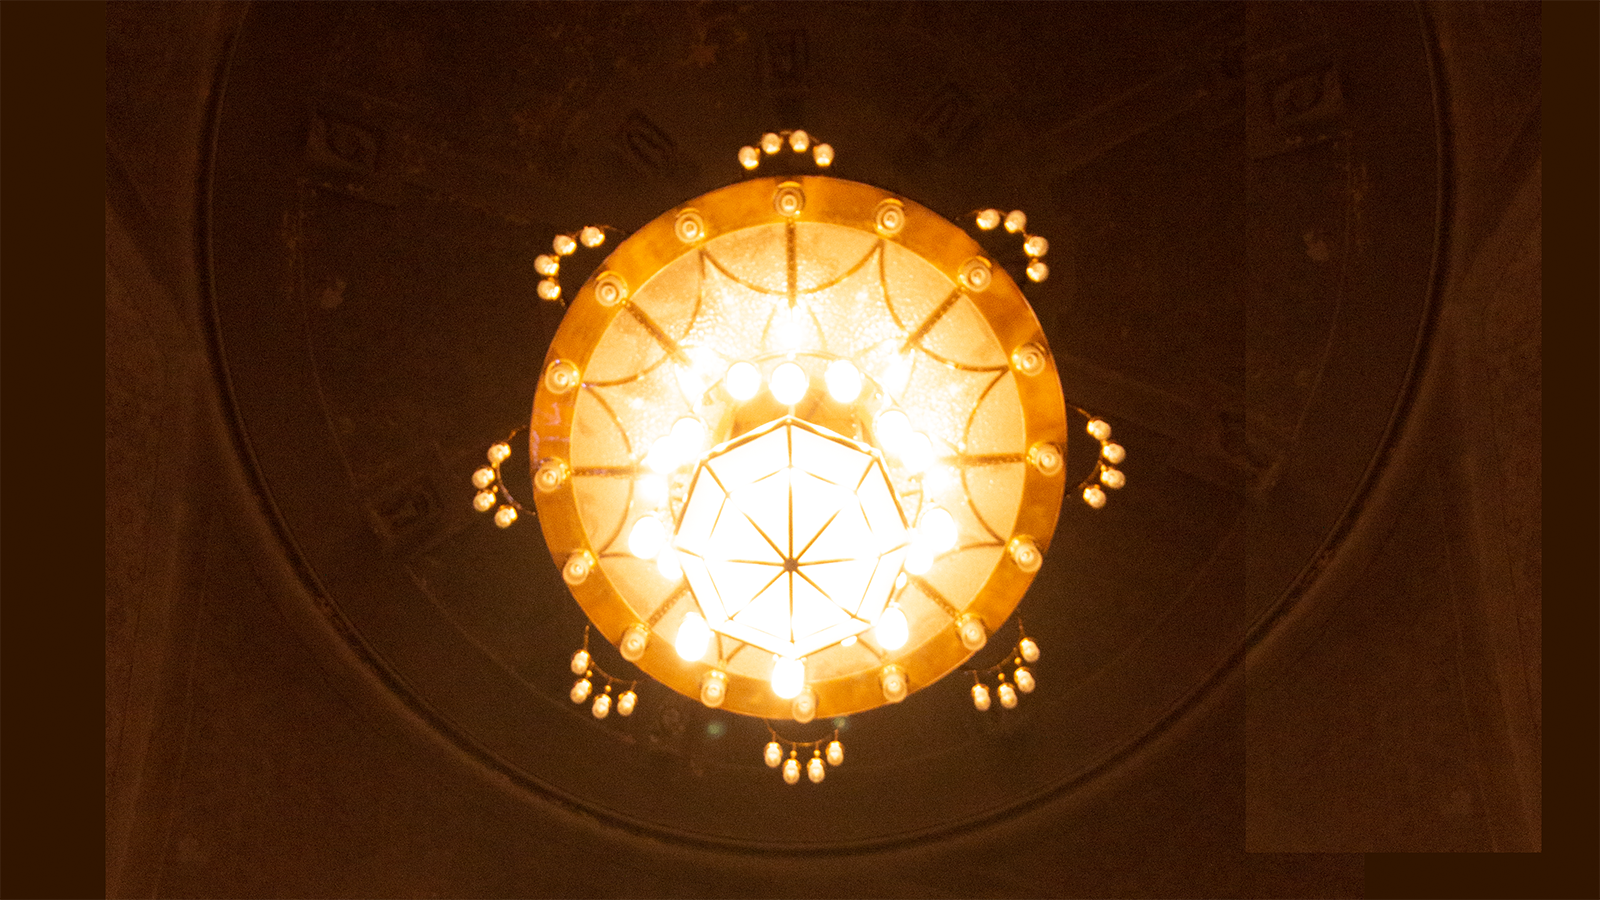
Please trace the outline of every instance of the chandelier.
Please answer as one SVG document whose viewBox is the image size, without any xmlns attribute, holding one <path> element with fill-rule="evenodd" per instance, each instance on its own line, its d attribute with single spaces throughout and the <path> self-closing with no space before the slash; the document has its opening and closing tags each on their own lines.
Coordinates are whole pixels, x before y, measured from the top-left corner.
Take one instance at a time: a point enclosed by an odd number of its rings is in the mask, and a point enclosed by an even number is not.
<svg viewBox="0 0 1600 900">
<path fill-rule="evenodd" d="M 559 236 L 535 264 L 540 299 L 567 306 L 547 352 L 527 431 L 535 510 L 555 564 L 595 630 L 644 675 L 705 705 L 768 721 L 764 762 L 795 784 L 803 766 L 813 783 L 844 759 L 837 732 L 813 742 L 785 739 L 772 722 L 845 716 L 903 700 L 965 664 L 1012 615 L 1047 552 L 1064 495 L 1068 407 L 1040 324 L 1016 282 L 968 233 L 927 208 L 878 188 L 821 174 L 833 161 L 833 148 L 794 131 L 769 134 L 737 154 L 748 178 L 690 200 L 623 238 L 568 301 L 559 282 L 564 259 L 605 245 L 615 230 L 597 225 Z M 973 672 L 973 706 L 1012 708 L 1033 687 L 1038 646 L 1019 626 L 1016 643 L 1000 664 Z M 573 703 L 589 703 L 596 719 L 635 710 L 638 682 L 601 671 L 590 653 L 588 631 L 571 661 Z M 489 448 L 489 464 L 474 473 L 475 507 L 505 529 L 530 511 L 505 488 L 500 466 L 511 456 L 515 434 Z M 1076 408 L 1101 450 L 1075 490 L 1093 508 L 1124 483 L 1122 449 L 1105 421 Z M 988 209 L 972 214 L 975 227 L 1018 239 L 1027 280 L 1045 281 L 1047 240 L 1027 232 L 1025 214 Z M 794 176 L 759 176 L 754 171 L 782 153 Z"/>
</svg>

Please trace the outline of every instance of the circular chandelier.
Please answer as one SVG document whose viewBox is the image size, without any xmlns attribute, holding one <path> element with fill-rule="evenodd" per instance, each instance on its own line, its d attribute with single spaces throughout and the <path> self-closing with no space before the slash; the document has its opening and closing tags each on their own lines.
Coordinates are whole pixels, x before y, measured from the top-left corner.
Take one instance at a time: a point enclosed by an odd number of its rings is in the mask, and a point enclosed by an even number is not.
<svg viewBox="0 0 1600 900">
<path fill-rule="evenodd" d="M 927 208 L 878 188 L 821 174 L 749 178 L 672 208 L 619 243 L 571 298 L 544 361 L 528 431 L 535 509 L 552 557 L 593 628 L 647 676 L 710 707 L 769 720 L 808 722 L 899 702 L 962 666 L 1011 616 L 1048 551 L 1066 485 L 1067 406 L 1042 328 L 1016 282 L 968 233 Z M 597 670 L 586 636 L 572 662 L 574 703 L 592 702 L 595 717 L 633 712 L 636 684 Z M 1004 708 L 1033 688 L 1037 643 L 1021 633 L 1006 661 L 974 676 L 972 703 L 990 708 L 989 674 Z M 806 749 L 811 781 L 844 758 L 838 737 L 785 744 L 770 724 L 764 759 L 794 784 Z M 507 528 L 527 509 L 505 490 L 499 467 L 512 453 L 509 439 L 490 448 L 489 465 L 475 473 L 476 507 Z M 605 244 L 612 230 L 593 225 L 554 239 L 553 252 L 536 260 L 541 299 L 562 303 L 562 259 Z M 1077 492 L 1095 509 L 1124 481 L 1108 423 L 1080 411 L 1102 450 Z M 826 170 L 834 150 L 797 131 L 768 134 L 737 157 L 747 171 L 784 151 Z M 1048 278 L 1045 238 L 1028 234 L 1022 211 L 975 213 L 975 226 L 1018 236 L 1031 282 Z"/>
</svg>

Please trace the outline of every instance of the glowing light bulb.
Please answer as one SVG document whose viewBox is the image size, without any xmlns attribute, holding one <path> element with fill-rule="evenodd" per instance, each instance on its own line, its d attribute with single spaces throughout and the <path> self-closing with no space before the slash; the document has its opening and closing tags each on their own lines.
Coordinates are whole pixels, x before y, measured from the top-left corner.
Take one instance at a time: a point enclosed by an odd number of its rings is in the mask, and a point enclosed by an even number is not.
<svg viewBox="0 0 1600 900">
<path fill-rule="evenodd" d="M 925 434 L 921 432 L 913 432 L 904 439 L 900 445 L 898 454 L 903 465 L 911 472 L 922 472 L 930 465 L 933 459 L 933 450 L 931 439 Z"/>
<path fill-rule="evenodd" d="M 992 230 L 1001 224 L 1002 215 L 998 209 L 985 209 L 978 213 L 976 217 L 976 224 L 979 229 L 986 231 Z"/>
<path fill-rule="evenodd" d="M 596 698 L 592 707 L 592 715 L 597 719 L 603 719 L 607 717 L 611 711 L 612 699 L 609 693 L 604 693 Z"/>
<path fill-rule="evenodd" d="M 1084 488 L 1083 495 L 1084 502 L 1092 508 L 1097 509 L 1103 508 L 1106 504 L 1106 496 L 1103 490 L 1094 484 Z"/>
<path fill-rule="evenodd" d="M 1101 455 L 1109 462 L 1115 465 L 1123 462 L 1126 455 L 1124 447 L 1117 443 L 1108 443 L 1103 446 Z"/>
<path fill-rule="evenodd" d="M 500 442 L 491 446 L 487 452 L 487 457 L 491 463 L 498 464 L 502 462 L 510 456 L 512 451 L 508 443 Z"/>
<path fill-rule="evenodd" d="M 666 473 L 676 468 L 679 462 L 675 452 L 675 444 L 669 435 L 658 438 L 652 442 L 643 462 L 648 469 L 660 473 Z"/>
<path fill-rule="evenodd" d="M 518 515 L 516 509 L 508 505 L 503 505 L 496 512 L 494 516 L 494 522 L 500 529 L 509 528 L 517 519 Z"/>
<path fill-rule="evenodd" d="M 782 763 L 783 759 L 782 746 L 775 740 L 770 742 L 765 746 L 763 757 L 765 764 L 770 768 L 776 768 Z"/>
<path fill-rule="evenodd" d="M 628 294 L 627 284 L 621 276 L 613 272 L 608 272 L 598 277 L 595 283 L 594 292 L 595 299 L 602 305 L 608 307 L 614 306 L 626 298 Z"/>
<path fill-rule="evenodd" d="M 1034 689 L 1036 685 L 1035 679 L 1029 670 L 1025 667 L 1018 667 L 1013 674 L 1017 689 L 1024 693 L 1031 693 Z"/>
<path fill-rule="evenodd" d="M 973 258 L 962 264 L 958 276 L 964 285 L 975 291 L 986 291 L 992 282 L 992 273 L 988 262 L 981 258 Z"/>
<path fill-rule="evenodd" d="M 783 144 L 782 140 L 778 134 L 774 133 L 767 133 L 762 136 L 760 143 L 761 150 L 766 154 L 770 155 L 775 154 L 782 148 Z"/>
<path fill-rule="evenodd" d="M 635 691 L 629 690 L 619 696 L 616 705 L 616 711 L 621 716 L 630 716 L 636 707 L 637 697 Z"/>
<path fill-rule="evenodd" d="M 740 402 L 751 399 L 759 392 L 761 385 L 761 377 L 759 369 L 749 362 L 739 361 L 730 366 L 724 378 L 724 386 L 731 397 Z"/>
<path fill-rule="evenodd" d="M 971 651 L 979 650 L 986 644 L 987 636 L 987 631 L 982 621 L 975 616 L 967 615 L 960 618 L 957 623 L 958 635 L 964 647 Z"/>
<path fill-rule="evenodd" d="M 898 455 L 898 450 L 912 432 L 909 420 L 905 413 L 897 409 L 890 409 L 879 414 L 874 421 L 874 431 L 878 441 L 885 450 Z"/>
<path fill-rule="evenodd" d="M 542 276 L 554 276 L 558 274 L 559 270 L 559 261 L 558 257 L 547 254 L 542 254 L 536 257 L 534 264 L 535 271 Z"/>
<path fill-rule="evenodd" d="M 1030 538 L 1023 536 L 1016 536 L 1008 544 L 1007 550 L 1013 562 L 1024 572 L 1030 574 L 1037 571 L 1042 565 L 1043 556 L 1036 543 Z"/>
<path fill-rule="evenodd" d="M 748 170 L 753 170 L 759 165 L 760 159 L 760 154 L 756 147 L 746 145 L 738 151 L 738 160 L 741 166 Z"/>
<path fill-rule="evenodd" d="M 589 652 L 585 649 L 579 649 L 573 656 L 570 662 L 570 669 L 574 675 L 583 675 L 588 671 L 591 660 Z"/>
<path fill-rule="evenodd" d="M 1031 638 L 1023 637 L 1018 645 L 1019 652 L 1024 661 L 1031 663 L 1035 662 L 1039 659 L 1040 653 L 1038 645 Z"/>
<path fill-rule="evenodd" d="M 1054 444 L 1046 442 L 1041 442 L 1033 445 L 1029 450 L 1027 455 L 1028 459 L 1041 474 L 1048 476 L 1054 476 L 1062 470 L 1064 462 L 1060 449 Z"/>
<path fill-rule="evenodd" d="M 702 616 L 696 612 L 688 612 L 679 627 L 674 644 L 677 652 L 682 659 L 693 662 L 701 659 L 705 654 L 712 636 Z"/>
<path fill-rule="evenodd" d="M 948 511 L 939 507 L 931 507 L 923 514 L 918 525 L 918 539 L 924 542 L 937 554 L 954 548 L 958 538 L 957 529 L 954 519 Z"/>
<path fill-rule="evenodd" d="M 727 681 L 725 673 L 719 670 L 713 670 L 706 673 L 702 678 L 700 696 L 702 703 L 708 707 L 715 708 L 720 707 L 726 697 Z"/>
<path fill-rule="evenodd" d="M 1037 258 L 1046 255 L 1049 245 L 1047 240 L 1043 236 L 1034 235 L 1026 238 L 1023 245 L 1024 253 L 1030 257 Z"/>
<path fill-rule="evenodd" d="M 909 636 L 909 627 L 905 614 L 898 604 L 891 604 L 885 610 L 874 627 L 874 637 L 883 649 L 892 651 L 903 647 Z"/>
<path fill-rule="evenodd" d="M 934 558 L 934 553 L 930 548 L 922 544 L 913 543 L 908 549 L 904 560 L 903 567 L 905 571 L 913 575 L 924 575 L 931 569 Z"/>
<path fill-rule="evenodd" d="M 579 386 L 581 380 L 579 371 L 573 363 L 565 360 L 554 360 L 548 368 L 545 375 L 544 382 L 547 389 L 556 394 L 564 394 Z"/>
<path fill-rule="evenodd" d="M 798 153 L 802 153 L 807 151 L 810 145 L 810 136 L 804 130 L 795 130 L 790 134 L 789 139 L 790 146 L 793 151 Z"/>
<path fill-rule="evenodd" d="M 821 783 L 825 777 L 825 766 L 822 758 L 818 756 L 814 756 L 809 762 L 807 766 L 807 773 L 809 780 L 813 783 Z"/>
<path fill-rule="evenodd" d="M 677 553 L 672 547 L 665 547 L 656 557 L 656 565 L 658 573 L 667 581 L 676 581 L 682 574 L 681 562 Z"/>
<path fill-rule="evenodd" d="M 1007 709 L 1012 709 L 1016 707 L 1018 700 L 1016 690 L 1008 683 L 1002 682 L 998 687 L 997 692 L 1002 706 Z"/>
<path fill-rule="evenodd" d="M 673 445 L 674 456 L 680 461 L 686 461 L 696 459 L 704 449 L 707 436 L 707 428 L 704 422 L 692 416 L 686 416 L 677 420 L 672 427 L 670 434 Z"/>
<path fill-rule="evenodd" d="M 901 353 L 897 353 L 890 358 L 880 371 L 876 377 L 878 383 L 888 395 L 895 397 L 903 395 L 909 383 L 912 369 L 912 361 L 908 355 Z"/>
<path fill-rule="evenodd" d="M 805 200 L 804 194 L 799 187 L 791 184 L 783 186 L 775 193 L 773 201 L 775 210 L 782 216 L 791 217 L 798 215 L 804 206 Z"/>
<path fill-rule="evenodd" d="M 489 467 L 481 467 L 474 472 L 471 480 L 473 485 L 477 488 L 482 489 L 488 488 L 495 480 L 495 473 L 493 469 Z"/>
<path fill-rule="evenodd" d="M 479 512 L 486 512 L 494 506 L 498 497 L 494 491 L 479 491 L 475 496 L 473 502 L 474 509 Z"/>
<path fill-rule="evenodd" d="M 564 461 L 552 458 L 541 463 L 536 471 L 534 478 L 536 488 L 542 493 L 550 493 L 560 488 L 567 480 L 570 473 Z"/>
<path fill-rule="evenodd" d="M 905 671 L 895 665 L 890 665 L 883 668 L 880 672 L 880 687 L 886 701 L 898 703 L 904 700 L 908 693 L 908 683 Z"/>
<path fill-rule="evenodd" d="M 582 704 L 589 696 L 592 689 L 592 684 L 588 678 L 583 678 L 575 682 L 568 695 L 574 704 Z"/>
<path fill-rule="evenodd" d="M 1047 364 L 1047 358 L 1044 350 L 1038 344 L 1030 342 L 1016 349 L 1012 355 L 1012 365 L 1017 371 L 1026 376 L 1033 377 L 1044 371 Z"/>
<path fill-rule="evenodd" d="M 1047 264 L 1040 260 L 1036 259 L 1028 264 L 1025 270 L 1025 274 L 1029 280 L 1035 283 L 1041 283 L 1047 280 L 1049 276 L 1049 268 Z"/>
<path fill-rule="evenodd" d="M 802 660 L 787 657 L 777 656 L 774 661 L 770 676 L 772 690 L 781 699 L 791 699 L 797 696 L 804 686 L 805 674 L 805 667 Z"/>
<path fill-rule="evenodd" d="M 567 256 L 573 254 L 577 248 L 577 242 L 571 235 L 558 235 L 553 238 L 552 247 L 556 253 L 562 256 Z"/>
<path fill-rule="evenodd" d="M 586 226 L 580 230 L 578 240 L 584 247 L 593 248 L 600 246 L 605 241 L 605 234 L 601 228 L 594 226 Z"/>
<path fill-rule="evenodd" d="M 565 582 L 572 586 L 581 585 L 587 578 L 594 566 L 594 559 L 587 551 L 581 550 L 571 554 L 562 569 L 562 576 Z"/>
<path fill-rule="evenodd" d="M 825 381 L 829 394 L 835 401 L 846 404 L 853 403 L 860 395 L 863 385 L 862 377 L 858 368 L 847 360 L 835 360 L 825 369 Z"/>
<path fill-rule="evenodd" d="M 642 657 L 648 645 L 649 637 L 649 630 L 647 626 L 641 623 L 635 623 L 627 628 L 618 646 L 622 657 L 631 662 L 636 662 Z"/>
<path fill-rule="evenodd" d="M 821 168 L 826 168 L 831 165 L 834 159 L 834 152 L 832 147 L 827 143 L 818 144 L 813 147 L 813 157 L 817 166 Z"/>
<path fill-rule="evenodd" d="M 814 691 L 809 688 L 803 688 L 791 703 L 791 715 L 797 723 L 807 724 L 814 719 L 817 711 L 817 699 Z"/>
<path fill-rule="evenodd" d="M 1123 487 L 1126 482 L 1124 473 L 1119 470 L 1112 468 L 1105 468 L 1101 471 L 1100 480 L 1106 487 L 1113 489 L 1119 489 Z"/>
<path fill-rule="evenodd" d="M 809 388 L 809 380 L 803 368 L 794 362 L 786 362 L 779 365 L 773 372 L 769 380 L 769 388 L 775 400 L 784 405 L 794 405 L 804 398 Z"/>
<path fill-rule="evenodd" d="M 628 544 L 630 552 L 640 559 L 655 559 L 665 546 L 667 537 L 665 527 L 659 518 L 652 515 L 642 516 L 635 521 L 629 533 Z"/>
<path fill-rule="evenodd" d="M 1006 231 L 1014 234 L 1023 232 L 1026 228 L 1027 218 L 1024 212 L 1020 210 L 1013 210 L 1006 215 L 1003 223 Z"/>
<path fill-rule="evenodd" d="M 991 705 L 991 699 L 989 689 L 984 685 L 979 683 L 974 685 L 971 692 L 975 708 L 981 711 L 987 711 Z"/>
<path fill-rule="evenodd" d="M 842 744 L 839 740 L 835 739 L 828 744 L 825 751 L 826 759 L 828 764 L 836 767 L 841 765 L 844 760 L 844 750 Z"/>
<path fill-rule="evenodd" d="M 680 240 L 686 243 L 694 243 L 705 236 L 705 226 L 703 218 L 693 210 L 685 210 L 676 219 L 674 225 L 674 232 Z"/>
<path fill-rule="evenodd" d="M 783 777 L 785 782 L 792 785 L 798 782 L 800 775 L 800 766 L 797 759 L 791 757 L 783 764 Z"/>
<path fill-rule="evenodd" d="M 1110 424 L 1103 420 L 1096 418 L 1089 421 L 1086 429 L 1089 434 L 1097 440 L 1102 441 L 1108 440 L 1112 433 Z"/>
<path fill-rule="evenodd" d="M 895 236 L 904 228 L 906 217 L 903 205 L 892 200 L 886 200 L 880 204 L 875 213 L 874 219 L 876 229 L 881 233 L 887 236 Z"/>
</svg>

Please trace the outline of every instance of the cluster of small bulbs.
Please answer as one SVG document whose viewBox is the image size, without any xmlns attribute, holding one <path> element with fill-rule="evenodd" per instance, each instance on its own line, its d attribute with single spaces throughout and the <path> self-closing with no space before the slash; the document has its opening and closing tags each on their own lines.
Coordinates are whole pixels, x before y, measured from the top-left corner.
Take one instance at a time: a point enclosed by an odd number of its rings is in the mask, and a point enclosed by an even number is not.
<svg viewBox="0 0 1600 900">
<path fill-rule="evenodd" d="M 557 234 L 552 241 L 553 254 L 541 254 L 535 260 L 534 267 L 537 273 L 544 277 L 537 285 L 537 294 L 543 300 L 553 302 L 562 301 L 562 290 L 558 278 L 561 258 L 574 254 L 580 245 L 592 249 L 600 247 L 606 240 L 606 226 L 589 225 L 572 234 Z"/>
<path fill-rule="evenodd" d="M 802 130 L 793 131 L 771 132 L 764 134 L 756 146 L 744 146 L 738 152 L 739 163 L 745 170 L 754 170 L 760 165 L 763 155 L 772 156 L 780 152 L 787 145 L 794 153 L 805 153 L 809 150 L 817 168 L 828 168 L 834 160 L 834 149 L 828 143 L 813 143 L 812 137 Z"/>
<path fill-rule="evenodd" d="M 1031 235 L 1026 232 L 1027 217 L 1022 210 L 1013 210 L 1005 214 L 993 208 L 980 211 L 975 214 L 976 225 L 980 230 L 990 231 L 1002 226 L 1007 233 L 1022 235 L 1023 241 L 1023 251 L 1031 259 L 1025 270 L 1026 275 L 1032 282 L 1041 283 L 1048 278 L 1049 269 L 1042 259 L 1048 251 L 1048 241 L 1040 235 Z"/>
<path fill-rule="evenodd" d="M 477 491 L 472 502 L 475 510 L 484 513 L 494 510 L 493 520 L 500 529 L 508 528 L 517 521 L 521 506 L 505 487 L 500 476 L 500 466 L 512 454 L 511 443 L 520 428 L 505 440 L 491 445 L 486 454 L 489 465 L 478 468 L 471 476 L 471 483 Z"/>
<path fill-rule="evenodd" d="M 676 421 L 668 433 L 652 443 L 643 458 L 643 467 L 659 476 L 673 477 L 676 484 L 686 483 L 685 468 L 697 462 L 706 448 L 707 428 L 700 419 L 688 415 Z M 957 524 L 949 511 L 931 504 L 919 513 L 901 575 L 896 579 L 896 592 L 905 589 L 909 575 L 928 573 L 938 555 L 954 549 L 959 539 Z M 911 475 L 923 474 L 934 461 L 934 447 L 928 435 L 914 430 L 904 411 L 890 407 L 875 415 L 872 428 L 880 445 Z M 641 515 L 630 528 L 627 540 L 629 551 L 638 558 L 655 561 L 663 577 L 676 578 L 681 570 L 662 514 Z M 802 366 L 790 360 L 778 364 L 764 382 L 773 399 L 788 407 L 799 403 L 811 389 L 811 379 Z M 843 405 L 857 401 L 866 381 L 858 368 L 846 359 L 834 359 L 825 366 L 823 382 L 830 397 Z M 699 612 L 687 613 L 673 643 L 680 657 L 690 662 L 702 660 L 713 638 L 711 629 Z M 730 365 L 720 381 L 730 396 L 739 403 L 753 399 L 764 386 L 760 370 L 751 362 L 739 361 Z M 805 660 L 775 656 L 770 680 L 773 691 L 780 698 L 794 700 L 805 690 Z M 892 651 L 903 647 L 909 636 L 909 623 L 898 602 L 891 602 L 874 626 L 874 638 L 882 648 Z M 721 687 L 715 679 L 703 686 L 702 699 L 712 707 L 720 703 Z M 891 676 L 885 685 L 886 694 L 904 691 L 903 676 Z M 661 484 L 655 484 L 654 494 L 665 493 Z M 804 721 L 803 709 L 796 716 Z"/>
<path fill-rule="evenodd" d="M 1092 508 L 1101 509 L 1107 504 L 1107 496 L 1104 489 L 1120 490 L 1126 483 L 1125 473 L 1114 467 L 1124 462 L 1126 455 L 1125 449 L 1121 444 L 1111 441 L 1111 425 L 1105 421 L 1078 410 L 1089 419 L 1085 430 L 1100 443 L 1100 451 L 1094 468 L 1079 486 L 1083 501 Z"/>
<path fill-rule="evenodd" d="M 991 691 L 982 679 L 987 676 L 996 676 L 998 684 L 993 693 L 997 695 L 1001 706 L 1007 709 L 1014 709 L 1019 701 L 1018 692 L 1031 693 L 1036 686 L 1035 678 L 1026 665 L 1037 661 L 1040 655 L 1037 643 L 1022 633 L 1017 644 L 1005 660 L 985 670 L 973 670 L 974 684 L 971 690 L 974 707 L 980 711 L 988 711 L 992 706 Z M 1007 668 L 1011 668 L 1011 680 L 1007 681 Z"/>
<path fill-rule="evenodd" d="M 570 690 L 569 697 L 573 703 L 582 705 L 592 697 L 591 712 L 595 719 L 605 719 L 614 708 L 618 715 L 626 717 L 631 715 L 637 705 L 636 682 L 618 679 L 606 673 L 595 664 L 588 649 L 588 628 L 586 627 L 583 647 L 574 653 L 570 663 L 570 671 L 579 677 Z M 601 693 L 596 696 L 592 695 L 596 678 L 605 681 Z M 625 685 L 624 690 L 613 699 L 612 690 L 619 685 Z"/>
<path fill-rule="evenodd" d="M 790 786 L 799 782 L 802 768 L 799 757 L 803 752 L 810 752 L 810 757 L 805 766 L 806 777 L 813 783 L 820 783 L 825 779 L 827 766 L 839 767 L 844 760 L 844 751 L 836 729 L 831 737 L 809 742 L 796 742 L 781 738 L 768 724 L 771 739 L 764 748 L 763 759 L 768 768 L 781 768 L 783 780 Z M 786 744 L 788 752 L 785 757 Z"/>
</svg>

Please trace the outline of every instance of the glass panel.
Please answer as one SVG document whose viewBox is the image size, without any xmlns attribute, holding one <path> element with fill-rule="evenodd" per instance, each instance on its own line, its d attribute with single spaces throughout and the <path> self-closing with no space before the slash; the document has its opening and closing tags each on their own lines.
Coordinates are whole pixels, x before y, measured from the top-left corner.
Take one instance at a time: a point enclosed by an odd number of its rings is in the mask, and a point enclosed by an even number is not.
<svg viewBox="0 0 1600 900">
<path fill-rule="evenodd" d="M 954 282 L 930 263 L 896 243 L 885 241 L 884 266 L 884 281 L 887 287 L 888 301 L 893 314 L 906 333 L 914 332 L 929 314 L 942 303 L 956 287 Z"/>
<path fill-rule="evenodd" d="M 919 342 L 923 348 L 960 365 L 976 367 L 1003 367 L 1007 365 L 1007 357 L 988 325 L 967 296 L 963 296 L 945 312 Z"/>
<path fill-rule="evenodd" d="M 961 604 L 973 597 L 986 581 L 1004 552 L 1003 547 L 991 546 L 952 551 L 940 557 L 924 579 L 952 603 Z"/>
<path fill-rule="evenodd" d="M 1024 453 L 1026 449 L 1026 425 L 1014 375 L 1008 371 L 989 391 L 980 403 L 965 436 L 966 453 L 971 455 L 1013 453 Z"/>
<path fill-rule="evenodd" d="M 613 319 L 602 336 L 582 373 L 582 379 L 587 384 L 605 384 L 632 379 L 642 372 L 659 363 L 666 355 L 666 349 L 634 315 L 621 310 Z"/>
<path fill-rule="evenodd" d="M 690 328 L 700 302 L 701 259 L 698 252 L 690 252 L 671 262 L 643 285 L 636 286 L 629 300 L 643 311 L 662 331 L 673 339 L 682 342 Z M 633 318 L 622 312 L 617 318 Z"/>
<path fill-rule="evenodd" d="M 581 391 L 575 405 L 568 463 L 575 469 L 594 467 L 610 468 L 631 466 L 635 460 L 622 425 L 598 396 L 586 389 Z"/>
<path fill-rule="evenodd" d="M 823 223 L 801 222 L 796 225 L 796 258 L 797 286 L 800 292 L 814 291 L 824 285 L 837 281 L 853 268 L 871 269 L 868 257 L 873 254 L 879 239 L 875 234 L 851 228 Z"/>
</svg>

